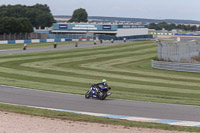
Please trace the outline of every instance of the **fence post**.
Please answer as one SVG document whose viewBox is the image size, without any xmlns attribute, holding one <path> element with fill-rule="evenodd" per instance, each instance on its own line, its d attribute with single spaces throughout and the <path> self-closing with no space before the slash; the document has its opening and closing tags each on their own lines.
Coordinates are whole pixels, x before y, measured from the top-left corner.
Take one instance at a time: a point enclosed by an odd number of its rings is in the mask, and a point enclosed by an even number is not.
<svg viewBox="0 0 200 133">
<path fill-rule="evenodd" d="M 187 53 L 189 57 L 189 63 L 191 63 L 190 51 L 190 47 L 188 43 L 187 45 L 187 50 L 188 48 L 187 52 L 189 53 Z"/>
<path fill-rule="evenodd" d="M 4 33 L 4 38 L 2 39 L 6 40 L 6 33 Z"/>
<path fill-rule="evenodd" d="M 32 40 L 32 33 L 30 33 L 30 40 Z"/>
<path fill-rule="evenodd" d="M 14 36 L 14 40 L 16 40 L 16 36 L 17 34 L 15 32 Z"/>
<path fill-rule="evenodd" d="M 25 39 L 29 40 L 28 39 L 28 36 L 26 32 L 25 34 Z"/>
<path fill-rule="evenodd" d="M 178 44 L 176 42 L 175 46 L 176 44 L 176 52 L 175 57 L 176 55 L 176 61 L 178 61 Z"/>
<path fill-rule="evenodd" d="M 169 49 L 168 48 L 168 44 L 166 44 L 167 48 L 167 62 L 168 60 L 168 53 Z"/>
<path fill-rule="evenodd" d="M 21 40 L 22 40 L 22 36 L 21 33 L 22 35 L 21 31 L 19 35 Z"/>
<path fill-rule="evenodd" d="M 11 40 L 11 33 L 9 33 L 9 39 L 7 40 Z"/>
</svg>

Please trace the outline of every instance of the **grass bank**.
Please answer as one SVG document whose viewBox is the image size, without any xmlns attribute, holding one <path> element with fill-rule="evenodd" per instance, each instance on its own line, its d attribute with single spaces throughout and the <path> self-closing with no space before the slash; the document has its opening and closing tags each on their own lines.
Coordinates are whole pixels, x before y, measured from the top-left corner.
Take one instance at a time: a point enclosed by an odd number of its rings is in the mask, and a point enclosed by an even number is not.
<svg viewBox="0 0 200 133">
<path fill-rule="evenodd" d="M 164 130 L 179 131 L 200 132 L 200 128 L 196 127 L 189 127 L 175 126 L 163 124 L 153 123 L 135 122 L 123 120 L 119 120 L 107 118 L 91 116 L 78 114 L 61 112 L 57 111 L 46 110 L 42 109 L 31 108 L 22 106 L 18 106 L 10 105 L 0 104 L 0 111 L 10 112 L 14 113 L 18 113 L 28 115 L 45 117 L 52 118 L 56 118 L 64 120 L 68 120 L 85 122 L 98 123 L 104 124 L 121 125 L 127 127 L 134 127 L 147 128 L 151 128 Z"/>
</svg>

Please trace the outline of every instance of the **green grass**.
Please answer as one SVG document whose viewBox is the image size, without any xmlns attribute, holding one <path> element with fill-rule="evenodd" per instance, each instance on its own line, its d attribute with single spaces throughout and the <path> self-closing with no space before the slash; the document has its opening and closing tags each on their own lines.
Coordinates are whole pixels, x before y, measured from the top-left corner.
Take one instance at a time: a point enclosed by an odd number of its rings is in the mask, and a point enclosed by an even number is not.
<svg viewBox="0 0 200 133">
<path fill-rule="evenodd" d="M 35 53 L 27 53 L 11 55 L 4 55 L 0 56 L 0 84 L 24 87 L 35 89 L 54 91 L 77 94 L 84 94 L 89 88 L 91 84 L 99 82 L 103 79 L 107 79 L 109 85 L 111 86 L 113 95 L 111 95 L 112 98 L 116 98 L 133 100 L 169 103 L 177 104 L 200 105 L 200 75 L 196 73 L 192 73 L 169 71 L 153 69 L 151 66 L 151 60 L 157 55 L 157 45 L 152 41 L 140 41 L 123 44 L 74 49 L 59 51 L 54 51 Z"/>
<path fill-rule="evenodd" d="M 121 125 L 127 127 L 125 128 L 131 127 L 150 128 L 165 130 L 178 131 L 179 131 L 200 132 L 200 128 L 198 127 L 193 127 L 175 126 L 171 125 L 154 123 L 136 122 L 124 120 L 114 119 L 106 118 L 102 117 L 98 117 L 86 115 L 77 114 L 73 113 L 67 113 L 63 112 L 55 111 L 40 109 L 33 108 L 21 106 L 17 106 L 11 105 L 0 104 L 0 111 L 18 113 L 27 115 L 38 116 L 46 117 L 51 118 L 56 118 L 64 120 L 68 120 L 85 122 L 96 123 L 108 124 L 115 125 Z"/>
<path fill-rule="evenodd" d="M 99 46 L 95 47 L 66 50 L 32 53 L 28 53 L 8 55 L 0 55 L 0 84 L 30 88 L 35 89 L 54 91 L 77 94 L 84 94 L 89 88 L 91 84 L 99 82 L 103 79 L 107 79 L 108 83 L 112 88 L 112 98 L 116 98 L 133 100 L 181 104 L 200 105 L 200 75 L 196 73 L 192 73 L 169 71 L 154 69 L 151 66 L 151 60 L 157 55 L 157 45 L 152 41 L 140 41 L 131 43 L 103 46 Z M 121 120 L 115 120 L 107 118 L 96 117 L 76 114 L 45 110 L 9 105 L 0 104 L 0 110 L 5 111 L 40 116 L 78 121 L 96 122 L 99 123 L 137 127 L 152 128 L 168 130 L 189 131 L 199 132 L 200 128 L 194 127 L 184 127 L 161 124 L 136 122 Z M 31 47 L 52 46 L 52 42 L 51 44 L 31 44 Z M 67 42 L 57 45 L 68 45 L 73 44 L 73 42 Z M 20 45 L 16 44 L 11 48 L 21 48 L 23 44 Z M 0 49 L 6 49 L 10 48 L 10 45 L 0 45 L 1 46 L 5 47 Z"/>
<path fill-rule="evenodd" d="M 22 49 L 24 45 L 24 42 L 23 44 L 21 43 L 19 44 L 0 44 L 0 50 L 9 49 Z M 45 47 L 49 47 L 47 46 L 53 47 L 54 42 L 49 42 L 47 43 L 27 43 L 27 48 L 32 48 Z M 74 41 L 70 41 L 68 42 L 56 42 L 58 47 L 60 46 L 67 45 L 71 45 L 76 43 Z M 82 44 L 90 42 L 88 41 L 84 42 L 86 41 L 81 41 L 77 43 Z"/>
</svg>

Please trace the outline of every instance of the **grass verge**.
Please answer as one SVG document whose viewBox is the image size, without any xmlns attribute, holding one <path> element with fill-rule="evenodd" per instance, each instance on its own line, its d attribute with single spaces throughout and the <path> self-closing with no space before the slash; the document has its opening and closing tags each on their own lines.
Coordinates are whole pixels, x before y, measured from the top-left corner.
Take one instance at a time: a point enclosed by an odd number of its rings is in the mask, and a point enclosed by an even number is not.
<svg viewBox="0 0 200 133">
<path fill-rule="evenodd" d="M 108 118 L 100 117 L 85 115 L 77 114 L 73 113 L 69 113 L 56 111 L 47 110 L 43 109 L 39 109 L 22 106 L 9 105 L 5 104 L 0 104 L 0 111 L 7 112 L 17 113 L 27 115 L 38 116 L 50 118 L 56 118 L 64 120 L 68 120 L 84 122 L 96 123 L 107 124 L 116 125 L 120 125 L 128 127 L 132 127 L 149 128 L 165 130 L 178 131 L 179 131 L 200 132 L 200 128 L 198 127 L 193 127 L 175 126 L 171 125 L 154 123 L 140 122 L 127 121 L 127 120 L 112 119 Z"/>
</svg>

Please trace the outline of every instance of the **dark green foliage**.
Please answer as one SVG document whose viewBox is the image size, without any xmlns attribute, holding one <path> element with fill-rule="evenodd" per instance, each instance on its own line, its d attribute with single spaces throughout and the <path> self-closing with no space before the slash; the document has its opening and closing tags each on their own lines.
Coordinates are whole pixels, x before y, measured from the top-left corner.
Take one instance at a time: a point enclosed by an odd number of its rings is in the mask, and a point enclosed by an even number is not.
<svg viewBox="0 0 200 133">
<path fill-rule="evenodd" d="M 161 30 L 164 28 L 169 31 L 171 31 L 173 29 L 180 29 L 188 31 L 196 31 L 199 29 L 194 25 L 195 26 L 185 25 L 181 24 L 177 25 L 173 23 L 169 24 L 165 22 L 160 22 L 162 23 L 154 24 L 156 23 L 151 23 L 148 28 L 150 29 Z"/>
<path fill-rule="evenodd" d="M 72 18 L 68 21 L 71 22 L 88 22 L 88 15 L 85 9 L 81 8 L 78 9 L 73 12 Z"/>
<path fill-rule="evenodd" d="M 157 24 L 153 23 L 152 23 L 151 24 L 150 23 L 148 27 L 149 29 L 153 29 L 157 30 L 158 29 Z"/>
<path fill-rule="evenodd" d="M 5 17 L 1 19 L 0 20 L 0 34 L 7 33 L 13 33 L 11 34 L 18 33 L 29 33 L 33 31 L 32 25 L 28 19 L 26 18 L 19 18 L 9 17 Z"/>
<path fill-rule="evenodd" d="M 28 18 L 28 19 L 33 26 L 37 28 L 38 27 L 42 27 L 42 28 L 46 27 L 50 27 L 55 21 L 50 11 L 49 7 L 45 4 L 44 5 L 40 4 L 37 4 L 32 6 L 18 5 L 10 5 L 6 6 L 4 5 L 0 6 L 0 18 L 9 17 L 19 18 L 23 17 L 24 18 Z"/>
</svg>

